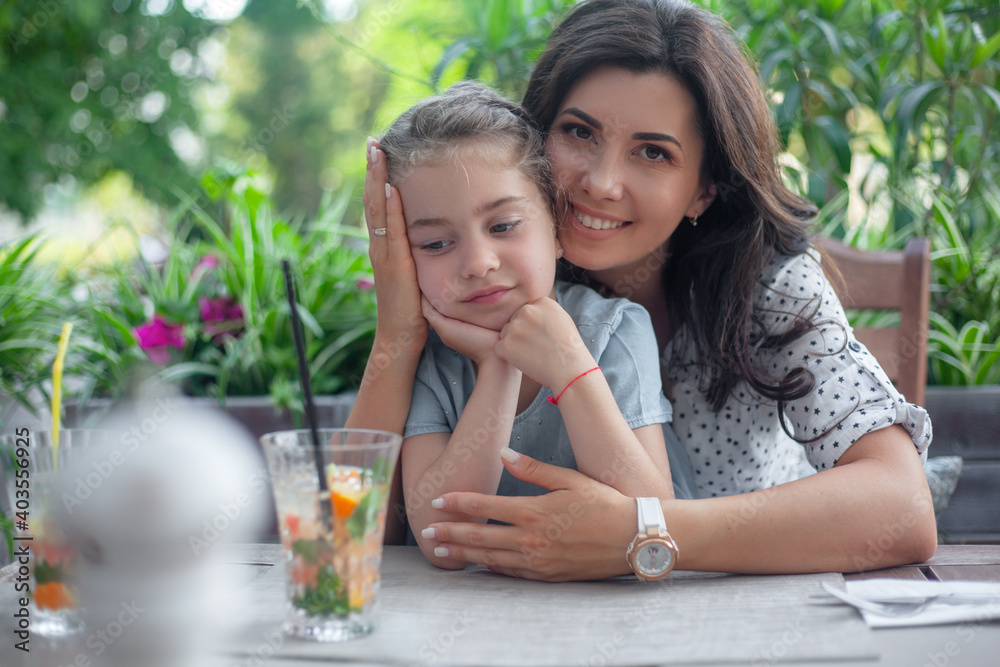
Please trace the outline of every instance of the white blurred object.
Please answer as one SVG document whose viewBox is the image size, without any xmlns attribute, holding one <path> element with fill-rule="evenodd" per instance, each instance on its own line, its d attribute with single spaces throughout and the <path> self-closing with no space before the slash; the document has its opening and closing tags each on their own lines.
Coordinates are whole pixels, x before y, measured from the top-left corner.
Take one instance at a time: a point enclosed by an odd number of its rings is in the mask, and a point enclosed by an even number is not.
<svg viewBox="0 0 1000 667">
<path fill-rule="evenodd" d="M 235 568 L 223 566 L 223 544 L 254 541 L 264 526 L 269 507 L 257 481 L 265 467 L 253 438 L 244 428 L 220 412 L 194 408 L 178 398 L 156 398 L 117 409 L 101 427 L 121 434 L 119 439 L 63 471 L 59 497 L 63 500 L 60 519 L 78 554 L 76 580 L 86 625 L 85 653 L 98 665 L 132 666 L 207 665 L 211 642 L 221 640 L 239 603 L 239 587 L 233 576 Z"/>
<path fill-rule="evenodd" d="M 143 235 L 139 239 L 138 245 L 140 253 L 144 259 L 151 264 L 160 264 L 167 260 L 169 253 L 167 246 L 160 240 L 152 236 Z"/>
</svg>

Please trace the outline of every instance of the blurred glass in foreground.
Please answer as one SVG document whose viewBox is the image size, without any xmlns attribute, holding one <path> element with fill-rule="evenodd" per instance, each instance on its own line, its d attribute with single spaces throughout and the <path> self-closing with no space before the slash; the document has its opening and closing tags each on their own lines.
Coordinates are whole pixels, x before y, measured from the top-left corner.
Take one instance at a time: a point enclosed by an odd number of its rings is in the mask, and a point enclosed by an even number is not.
<svg viewBox="0 0 1000 667">
<path fill-rule="evenodd" d="M 319 641 L 343 641 L 367 635 L 375 630 L 383 539 L 391 482 L 401 443 L 400 435 L 381 431 L 354 429 L 319 429 L 320 450 L 327 491 L 321 492 L 312 435 L 308 430 L 274 432 L 261 437 L 271 476 L 286 567 L 287 613 L 283 631 L 297 637 Z"/>
</svg>

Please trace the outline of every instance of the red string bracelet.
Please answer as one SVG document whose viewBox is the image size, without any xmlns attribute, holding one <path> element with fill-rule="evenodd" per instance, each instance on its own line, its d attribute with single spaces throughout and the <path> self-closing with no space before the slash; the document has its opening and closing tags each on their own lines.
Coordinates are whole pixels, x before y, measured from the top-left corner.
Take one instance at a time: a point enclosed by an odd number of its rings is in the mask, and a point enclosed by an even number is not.
<svg viewBox="0 0 1000 667">
<path fill-rule="evenodd" d="M 594 371 L 601 370 L 601 366 L 597 366 L 582 373 L 569 382 L 566 386 L 555 398 L 549 396 L 547 400 L 554 405 L 558 405 L 558 402 L 562 396 L 571 385 L 581 378 Z"/>
</svg>

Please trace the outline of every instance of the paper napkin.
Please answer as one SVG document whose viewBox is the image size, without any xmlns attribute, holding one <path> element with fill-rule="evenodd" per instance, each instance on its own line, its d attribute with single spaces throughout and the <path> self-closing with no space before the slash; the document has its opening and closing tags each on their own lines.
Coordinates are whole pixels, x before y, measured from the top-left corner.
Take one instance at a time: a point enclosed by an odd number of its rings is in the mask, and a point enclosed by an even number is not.
<svg viewBox="0 0 1000 667">
<path fill-rule="evenodd" d="M 913 614 L 900 616 L 890 616 L 864 610 L 860 610 L 870 628 L 917 626 L 975 622 L 980 623 L 1000 618 L 1000 583 L 970 582 L 915 581 L 895 579 L 869 579 L 846 582 L 846 590 L 849 595 L 875 602 L 908 598 L 918 599 L 926 596 L 967 595 L 976 597 L 977 601 L 963 602 L 935 602 Z"/>
</svg>

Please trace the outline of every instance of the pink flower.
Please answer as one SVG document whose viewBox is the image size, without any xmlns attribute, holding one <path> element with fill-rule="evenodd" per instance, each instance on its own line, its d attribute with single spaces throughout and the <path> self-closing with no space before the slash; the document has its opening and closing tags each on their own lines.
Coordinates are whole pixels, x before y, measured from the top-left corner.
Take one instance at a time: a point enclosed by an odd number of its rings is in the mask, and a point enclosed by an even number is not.
<svg viewBox="0 0 1000 667">
<path fill-rule="evenodd" d="M 195 266 L 192 272 L 192 277 L 195 279 L 204 273 L 208 273 L 220 265 L 220 261 L 215 255 L 205 255 Z"/>
<path fill-rule="evenodd" d="M 183 325 L 167 323 L 159 314 L 154 314 L 153 320 L 133 329 L 134 333 L 138 339 L 140 346 L 154 363 L 165 364 L 169 362 L 169 348 L 183 349 L 186 344 L 183 333 Z"/>
<path fill-rule="evenodd" d="M 375 284 L 371 279 L 363 278 L 356 281 L 356 287 L 361 290 L 369 290 L 375 288 Z"/>
<path fill-rule="evenodd" d="M 199 300 L 201 319 L 205 326 L 205 331 L 217 341 L 227 335 L 235 335 L 242 329 L 243 319 L 243 312 L 240 303 L 231 297 L 211 298 L 201 297 Z"/>
</svg>

